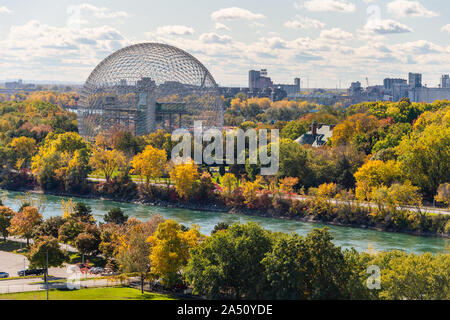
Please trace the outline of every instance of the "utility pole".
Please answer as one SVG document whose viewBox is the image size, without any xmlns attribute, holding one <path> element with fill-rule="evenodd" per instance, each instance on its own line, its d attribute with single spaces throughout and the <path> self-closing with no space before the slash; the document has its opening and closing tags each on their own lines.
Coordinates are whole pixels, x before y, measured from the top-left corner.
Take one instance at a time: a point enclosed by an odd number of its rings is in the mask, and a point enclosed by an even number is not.
<svg viewBox="0 0 450 320">
<path fill-rule="evenodd" d="M 46 256 L 46 267 L 45 276 L 46 288 L 47 302 L 49 299 L 49 291 L 48 274 L 48 251 L 47 249 Z"/>
</svg>

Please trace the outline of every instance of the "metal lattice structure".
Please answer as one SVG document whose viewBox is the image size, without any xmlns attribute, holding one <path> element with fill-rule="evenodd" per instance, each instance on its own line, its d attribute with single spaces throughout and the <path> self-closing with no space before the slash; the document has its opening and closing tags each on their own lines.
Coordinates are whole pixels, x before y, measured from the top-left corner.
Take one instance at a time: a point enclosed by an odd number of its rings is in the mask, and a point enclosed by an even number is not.
<svg viewBox="0 0 450 320">
<path fill-rule="evenodd" d="M 132 132 L 136 135 L 147 134 L 161 128 L 170 131 L 179 128 L 192 129 L 194 120 L 201 120 L 204 127 L 212 127 L 221 128 L 223 124 L 223 106 L 216 82 L 206 67 L 194 57 L 186 52 L 170 45 L 155 43 L 142 43 L 120 49 L 103 60 L 93 71 L 88 78 L 83 88 L 78 109 L 78 122 L 80 134 L 87 139 L 92 140 L 99 134 L 115 127 L 119 127 Z"/>
</svg>

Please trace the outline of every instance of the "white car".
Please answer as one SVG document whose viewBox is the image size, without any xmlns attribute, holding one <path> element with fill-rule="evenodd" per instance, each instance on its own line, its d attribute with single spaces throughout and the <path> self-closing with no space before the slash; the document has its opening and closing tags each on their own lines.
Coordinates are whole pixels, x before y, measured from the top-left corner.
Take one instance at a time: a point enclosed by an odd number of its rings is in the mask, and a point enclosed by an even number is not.
<svg viewBox="0 0 450 320">
<path fill-rule="evenodd" d="M 0 278 L 8 278 L 9 276 L 10 275 L 6 272 L 0 272 Z"/>
</svg>

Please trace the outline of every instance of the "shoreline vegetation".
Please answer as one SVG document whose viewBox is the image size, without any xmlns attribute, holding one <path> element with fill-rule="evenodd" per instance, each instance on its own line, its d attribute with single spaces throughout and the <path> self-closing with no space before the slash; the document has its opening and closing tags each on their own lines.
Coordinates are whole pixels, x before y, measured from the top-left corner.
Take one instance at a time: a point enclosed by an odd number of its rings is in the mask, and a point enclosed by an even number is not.
<svg viewBox="0 0 450 320">
<path fill-rule="evenodd" d="M 303 109 L 300 101 L 265 102 L 240 95 L 224 104 L 228 125 L 238 129 L 255 128 L 258 135 L 261 129 L 280 130 L 280 141 L 270 141 L 269 150 L 279 149 L 279 171 L 274 176 L 260 176 L 261 164 L 238 164 L 210 167 L 205 164 L 173 163 L 172 151 L 176 149 L 170 133 L 161 130 L 142 136 L 136 136 L 118 125 L 98 134 L 93 141 L 84 139 L 78 132 L 76 115 L 50 103 L 18 97 L 0 104 L 0 187 L 5 189 L 40 192 L 69 197 L 81 197 L 173 207 L 256 215 L 423 235 L 450 236 L 450 215 L 427 213 L 419 209 L 424 202 L 436 201 L 447 207 L 450 203 L 450 101 L 437 101 L 431 104 L 412 103 L 407 99 L 397 102 L 380 101 L 348 106 L 318 106 Z M 43 218 L 41 204 L 28 194 L 19 195 L 18 212 L 0 205 L 0 231 L 3 241 L 10 235 L 24 239 L 29 249 L 26 254 L 32 268 L 58 267 L 67 262 L 85 262 L 79 268 L 101 267 L 108 271 L 139 275 L 142 293 L 144 280 L 149 279 L 175 292 L 191 289 L 193 294 L 212 299 L 388 299 L 392 300 L 449 299 L 449 285 L 441 280 L 449 278 L 450 257 L 448 253 L 406 253 L 398 250 L 361 252 L 336 246 L 328 229 L 315 228 L 305 236 L 267 230 L 251 220 L 245 224 L 218 222 L 209 236 L 202 234 L 198 225 L 186 226 L 156 214 L 145 222 L 129 216 L 117 206 L 103 215 L 103 223 L 96 220 L 89 205 L 72 199 L 61 199 L 61 215 Z M 332 136 L 325 144 L 317 148 L 295 142 L 315 124 L 334 125 Z M 366 207 L 353 200 L 373 202 L 377 207 Z M 61 243 L 76 249 L 76 254 L 61 247 Z M 374 265 L 378 267 L 377 275 L 368 273 Z M 91 175 L 103 177 L 92 182 Z M 101 252 L 102 261 L 96 260 Z"/>
<path fill-rule="evenodd" d="M 233 214 L 272 218 L 322 224 L 329 225 L 365 229 L 386 232 L 399 233 L 423 237 L 437 237 L 450 239 L 450 234 L 441 232 L 425 232 L 417 230 L 400 230 L 392 228 L 387 228 L 379 226 L 373 226 L 349 222 L 345 223 L 337 221 L 320 220 L 320 217 L 307 214 L 304 217 L 293 215 L 288 211 L 283 214 L 277 213 L 273 210 L 270 212 L 264 212 L 258 209 L 253 209 L 234 207 L 229 207 L 223 204 L 179 201 L 170 201 L 158 199 L 148 200 L 136 198 L 134 199 L 122 199 L 107 195 L 100 196 L 89 194 L 82 194 L 40 190 L 21 188 L 16 189 L 12 188 L 7 189 L 3 187 L 0 189 L 19 192 L 30 192 L 35 194 L 50 195 L 61 197 L 88 199 L 111 201 L 169 208 L 184 209 L 199 211 L 205 211 L 218 212 L 226 214 Z M 357 207 L 371 211 L 370 208 L 363 208 L 356 204 L 344 205 L 332 204 L 336 207 L 343 206 Z M 312 200 L 293 200 L 295 201 L 306 202 Z M 415 215 L 418 213 L 409 212 Z M 285 200 L 292 201 L 290 198 Z M 432 214 L 438 216 L 441 214 Z"/>
</svg>

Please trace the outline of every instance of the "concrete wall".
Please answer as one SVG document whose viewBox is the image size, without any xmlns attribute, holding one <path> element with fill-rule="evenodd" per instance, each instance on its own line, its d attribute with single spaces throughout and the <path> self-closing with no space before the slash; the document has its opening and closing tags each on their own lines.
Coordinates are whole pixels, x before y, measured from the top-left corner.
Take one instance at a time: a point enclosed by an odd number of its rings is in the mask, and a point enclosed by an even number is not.
<svg viewBox="0 0 450 320">
<path fill-rule="evenodd" d="M 410 89 L 408 92 L 408 96 L 412 103 L 413 102 L 422 102 L 431 103 L 437 100 L 446 100 L 444 99 L 450 100 L 450 88 L 431 88 L 421 87 L 423 88 L 418 88 Z"/>
</svg>

